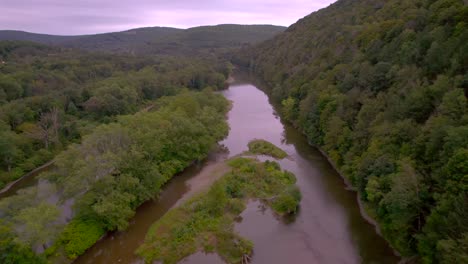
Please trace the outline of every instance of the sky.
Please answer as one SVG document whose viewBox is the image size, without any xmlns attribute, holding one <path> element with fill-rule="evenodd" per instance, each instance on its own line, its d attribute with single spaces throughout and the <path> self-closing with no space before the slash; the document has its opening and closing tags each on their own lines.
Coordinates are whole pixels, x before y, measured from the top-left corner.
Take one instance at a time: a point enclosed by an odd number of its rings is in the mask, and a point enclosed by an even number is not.
<svg viewBox="0 0 468 264">
<path fill-rule="evenodd" d="M 327 6 L 336 0 L 226 0 L 222 1 L 208 0 L 0 0 L 0 29 L 21 30 L 38 33 L 65 35 L 74 35 L 100 33 L 125 30 L 133 28 L 153 26 L 162 26 L 182 28 L 204 25 L 212 25 L 229 23 L 242 24 L 270 24 L 288 26 L 312 12 Z"/>
</svg>

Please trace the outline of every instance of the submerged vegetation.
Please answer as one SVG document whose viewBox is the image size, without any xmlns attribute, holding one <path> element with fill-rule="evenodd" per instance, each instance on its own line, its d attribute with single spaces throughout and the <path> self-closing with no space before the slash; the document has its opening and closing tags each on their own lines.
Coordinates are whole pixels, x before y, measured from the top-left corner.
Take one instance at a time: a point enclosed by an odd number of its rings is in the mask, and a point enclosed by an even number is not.
<svg viewBox="0 0 468 264">
<path fill-rule="evenodd" d="M 405 256 L 419 255 L 422 263 L 467 263 L 468 229 L 468 14 L 467 2 L 462 0 L 340 0 L 330 6 L 305 17 L 274 38 L 261 44 L 257 48 L 241 51 L 235 61 L 266 81 L 271 88 L 269 92 L 273 99 L 282 105 L 282 116 L 303 132 L 311 143 L 323 149 L 343 174 L 349 179 L 380 225 L 383 234 L 393 247 Z"/>
<path fill-rule="evenodd" d="M 250 199 L 259 199 L 269 206 L 279 215 L 296 213 L 301 197 L 300 191 L 295 185 L 295 176 L 287 171 L 282 171 L 278 163 L 270 161 L 260 162 L 252 158 L 237 157 L 227 161 L 232 170 L 215 183 L 206 193 L 199 194 L 179 207 L 170 211 L 154 224 L 150 229 L 142 246 L 137 250 L 137 254 L 143 257 L 148 264 L 156 260 L 163 261 L 163 263 L 175 263 L 198 251 L 215 252 L 228 263 L 243 263 L 252 254 L 253 246 L 252 242 L 238 235 L 234 229 L 235 220 L 245 208 Z"/>
<path fill-rule="evenodd" d="M 265 140 L 260 139 L 256 139 L 251 141 L 248 143 L 249 152 L 254 154 L 258 154 L 271 156 L 278 159 L 282 159 L 286 157 L 287 157 L 287 153 L 285 151 L 271 143 Z"/>
</svg>

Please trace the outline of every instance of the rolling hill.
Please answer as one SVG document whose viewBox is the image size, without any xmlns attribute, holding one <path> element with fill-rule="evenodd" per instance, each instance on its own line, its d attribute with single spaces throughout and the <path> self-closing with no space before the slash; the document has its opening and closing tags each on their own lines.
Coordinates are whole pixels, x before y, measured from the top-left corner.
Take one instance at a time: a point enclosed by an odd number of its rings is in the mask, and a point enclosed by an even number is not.
<svg viewBox="0 0 468 264">
<path fill-rule="evenodd" d="M 182 29 L 162 27 L 152 27 L 132 29 L 126 31 L 91 35 L 73 36 L 61 36 L 31 33 L 22 31 L 0 30 L 0 40 L 13 40 L 30 41 L 69 48 L 81 49 L 93 51 L 118 52 L 134 53 L 183 54 L 205 51 L 209 52 L 220 49 L 224 50 L 232 48 L 241 47 L 246 44 L 253 44 L 266 40 L 283 31 L 285 27 L 266 25 L 242 25 L 224 24 L 224 25 L 196 27 L 187 29 Z"/>
</svg>

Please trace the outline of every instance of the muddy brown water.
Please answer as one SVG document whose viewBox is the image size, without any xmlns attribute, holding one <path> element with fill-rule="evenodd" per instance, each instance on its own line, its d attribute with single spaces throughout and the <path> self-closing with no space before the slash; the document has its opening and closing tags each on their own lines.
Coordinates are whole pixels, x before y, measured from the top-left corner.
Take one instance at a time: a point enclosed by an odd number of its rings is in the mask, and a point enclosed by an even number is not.
<svg viewBox="0 0 468 264">
<path fill-rule="evenodd" d="M 19 190 L 29 187 L 34 186 L 38 184 L 39 180 L 37 176 L 53 167 L 53 162 L 51 161 L 26 174 L 14 182 L 10 184 L 7 185 L 4 189 L 0 191 L 0 199 L 15 195 L 16 195 Z"/>
<path fill-rule="evenodd" d="M 149 227 L 182 199 L 192 193 L 198 182 L 206 182 L 212 167 L 221 162 L 228 156 L 233 156 L 247 150 L 247 144 L 251 139 L 258 138 L 267 140 L 283 148 L 290 157 L 279 162 L 283 168 L 295 173 L 303 197 L 298 215 L 293 219 L 278 219 L 267 209 L 263 208 L 259 202 L 251 202 L 242 214 L 242 221 L 235 226 L 238 232 L 255 243 L 252 263 L 396 263 L 400 260 L 395 256 L 385 240 L 376 233 L 375 228 L 362 218 L 356 199 L 356 193 L 347 191 L 344 182 L 322 154 L 316 149 L 308 145 L 305 137 L 292 127 L 281 122 L 268 100 L 267 95 L 250 83 L 233 83 L 223 94 L 233 102 L 233 107 L 229 114 L 228 119 L 231 129 L 228 137 L 222 143 L 229 152 L 215 152 L 203 163 L 192 166 L 181 174 L 175 177 L 167 184 L 158 201 L 149 201 L 139 207 L 127 230 L 108 234 L 74 262 L 78 264 L 87 263 L 142 263 L 134 254 L 135 249 L 142 243 Z M 197 264 L 222 263 L 221 259 L 214 254 L 197 253 L 185 259 L 181 263 Z"/>
</svg>

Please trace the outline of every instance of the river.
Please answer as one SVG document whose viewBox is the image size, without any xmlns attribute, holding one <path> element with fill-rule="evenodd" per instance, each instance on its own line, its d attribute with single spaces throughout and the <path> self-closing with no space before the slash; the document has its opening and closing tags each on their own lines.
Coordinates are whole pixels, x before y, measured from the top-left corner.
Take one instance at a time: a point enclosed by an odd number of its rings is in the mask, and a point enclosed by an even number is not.
<svg viewBox="0 0 468 264">
<path fill-rule="evenodd" d="M 268 100 L 267 95 L 250 83 L 232 83 L 223 93 L 225 97 L 233 102 L 233 107 L 228 116 L 228 121 L 231 128 L 229 135 L 221 144 L 225 146 L 224 151 L 213 152 L 205 162 L 191 166 L 180 175 L 176 176 L 167 184 L 158 201 L 149 201 L 139 207 L 127 230 L 108 234 L 74 262 L 78 264 L 87 263 L 138 263 L 142 262 L 132 253 L 143 241 L 149 226 L 180 201 L 193 193 L 194 186 L 210 177 L 210 171 L 228 157 L 236 155 L 247 149 L 247 144 L 251 139 L 258 138 L 267 140 L 279 146 L 289 154 L 290 157 L 279 162 L 283 168 L 295 173 L 303 197 L 298 215 L 293 219 L 276 219 L 269 210 L 265 209 L 257 202 L 252 202 L 242 214 L 243 220 L 235 226 L 237 231 L 254 242 L 254 252 L 252 263 L 385 263 L 397 263 L 400 259 L 395 256 L 385 240 L 376 233 L 375 228 L 362 218 L 356 199 L 356 193 L 346 190 L 346 185 L 324 156 L 316 149 L 307 144 L 305 137 L 289 125 L 281 122 Z M 198 253 L 181 262 L 196 264 L 221 263 L 220 259 L 215 255 L 206 255 Z"/>
<path fill-rule="evenodd" d="M 39 181 L 38 175 L 39 175 L 43 172 L 49 170 L 52 166 L 53 168 L 53 161 L 49 161 L 43 165 L 24 175 L 20 178 L 4 187 L 0 192 L 0 199 L 11 196 L 16 195 L 19 190 L 29 187 L 37 185 Z"/>
</svg>

